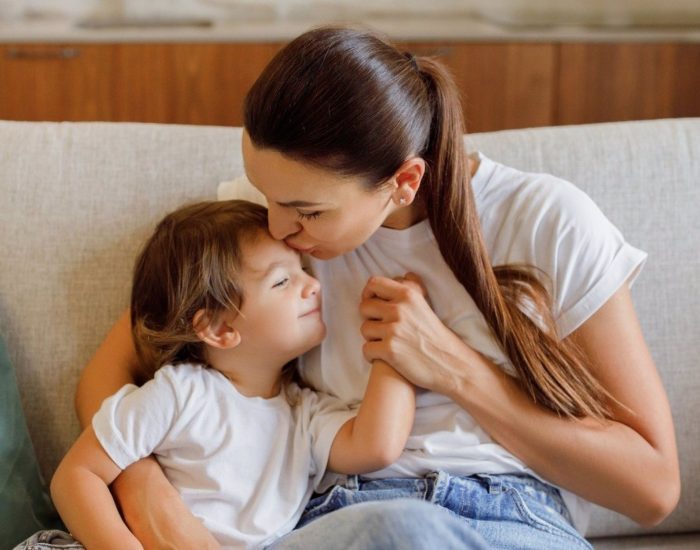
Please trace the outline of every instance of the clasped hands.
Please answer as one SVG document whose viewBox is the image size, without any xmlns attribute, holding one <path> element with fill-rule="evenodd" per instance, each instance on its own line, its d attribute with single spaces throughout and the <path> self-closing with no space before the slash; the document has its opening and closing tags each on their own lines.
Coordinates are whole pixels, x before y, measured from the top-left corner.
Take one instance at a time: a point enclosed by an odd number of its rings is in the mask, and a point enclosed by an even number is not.
<svg viewBox="0 0 700 550">
<path fill-rule="evenodd" d="M 366 341 L 363 347 L 363 356 L 370 362 L 379 358 L 389 364 L 415 385 L 436 392 L 447 394 L 452 384 L 452 374 L 455 361 L 468 346 L 439 319 L 429 303 L 427 290 L 421 278 L 412 272 L 402 277 L 391 278 L 379 276 L 370 277 L 363 290 L 359 309 L 364 320 L 361 326 L 361 333 Z"/>
</svg>

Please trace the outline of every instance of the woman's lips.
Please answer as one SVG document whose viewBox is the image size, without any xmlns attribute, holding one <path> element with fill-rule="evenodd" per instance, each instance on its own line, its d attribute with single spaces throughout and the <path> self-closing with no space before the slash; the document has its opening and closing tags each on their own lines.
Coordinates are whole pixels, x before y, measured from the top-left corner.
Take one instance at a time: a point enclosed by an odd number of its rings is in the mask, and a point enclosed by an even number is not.
<svg viewBox="0 0 700 550">
<path fill-rule="evenodd" d="M 313 247 L 308 248 L 304 248 L 294 244 L 286 240 L 285 241 L 285 242 L 289 247 L 298 251 L 302 253 L 308 253 L 313 250 Z"/>
</svg>

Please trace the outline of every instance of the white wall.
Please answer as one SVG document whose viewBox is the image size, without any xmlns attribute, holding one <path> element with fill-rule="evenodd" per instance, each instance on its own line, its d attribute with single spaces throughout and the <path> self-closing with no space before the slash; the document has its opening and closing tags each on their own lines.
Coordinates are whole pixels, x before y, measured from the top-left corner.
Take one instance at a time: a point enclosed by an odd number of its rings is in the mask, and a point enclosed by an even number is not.
<svg viewBox="0 0 700 550">
<path fill-rule="evenodd" d="M 315 18 L 401 13 L 429 14 L 440 13 L 469 13 L 474 5 L 484 0 L 388 0 L 0 0 L 0 14 L 27 15 L 45 14 L 52 15 L 63 15 L 71 17 L 87 17 L 112 15 L 119 16 L 128 15 L 138 17 L 149 17 L 160 14 L 171 16 L 222 17 L 302 17 L 309 16 Z"/>
<path fill-rule="evenodd" d="M 236 18 L 289 18 L 334 19 L 395 15 L 479 14 L 495 20 L 511 24 L 573 23 L 614 25 L 635 23 L 651 25 L 700 23 L 700 0 L 0 0 L 0 17 L 14 17 L 44 15 L 59 15 L 77 18 L 118 16 L 139 17 L 205 17 L 217 19 Z"/>
</svg>

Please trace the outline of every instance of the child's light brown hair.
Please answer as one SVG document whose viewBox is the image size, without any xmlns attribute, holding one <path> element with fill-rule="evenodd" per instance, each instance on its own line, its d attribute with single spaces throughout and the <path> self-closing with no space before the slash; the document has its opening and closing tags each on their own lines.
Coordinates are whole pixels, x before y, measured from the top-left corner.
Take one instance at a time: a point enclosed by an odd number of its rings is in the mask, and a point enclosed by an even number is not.
<svg viewBox="0 0 700 550">
<path fill-rule="evenodd" d="M 157 369 L 166 364 L 189 362 L 207 364 L 205 345 L 197 336 L 193 321 L 196 312 L 203 308 L 211 321 L 223 311 L 239 310 L 243 301 L 243 291 L 238 282 L 243 259 L 241 247 L 267 233 L 267 208 L 247 201 L 232 200 L 200 202 L 183 207 L 167 215 L 158 225 L 138 256 L 134 269 L 130 309 L 133 340 L 144 378 L 151 378 Z M 282 375 L 283 383 L 293 380 L 297 381 L 296 366 L 293 362 L 285 368 Z"/>
</svg>

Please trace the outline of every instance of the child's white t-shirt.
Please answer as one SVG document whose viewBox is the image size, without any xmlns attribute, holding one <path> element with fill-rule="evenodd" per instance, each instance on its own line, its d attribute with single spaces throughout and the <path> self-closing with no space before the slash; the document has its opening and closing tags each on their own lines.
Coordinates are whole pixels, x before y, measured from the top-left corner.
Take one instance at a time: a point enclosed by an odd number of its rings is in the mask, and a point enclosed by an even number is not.
<svg viewBox="0 0 700 550">
<path fill-rule="evenodd" d="M 144 457 L 155 454 L 168 479 L 179 492 L 185 503 L 224 548 L 246 548 L 263 546 L 292 530 L 301 515 L 311 493 L 325 472 L 331 445 L 339 428 L 355 414 L 336 398 L 306 389 L 299 389 L 299 404 L 294 407 L 290 406 L 283 393 L 270 399 L 242 396 L 227 378 L 216 370 L 190 364 L 168 365 L 156 371 L 154 379 L 141 386 L 127 385 L 105 401 L 93 419 L 92 425 L 99 441 L 116 465 L 122 469 Z"/>
<path fill-rule="evenodd" d="M 524 173 L 497 163 L 480 154 L 480 165 L 472 184 L 485 242 L 493 265 L 522 264 L 538 267 L 546 276 L 545 285 L 553 299 L 553 311 L 560 337 L 566 337 L 592 315 L 624 284 L 631 285 L 647 255 L 630 245 L 587 195 L 570 183 L 546 174 Z M 438 317 L 468 344 L 512 374 L 513 368 L 493 337 L 482 315 L 443 259 L 429 224 L 426 220 L 402 231 L 382 227 L 363 245 L 351 252 L 327 261 L 311 259 L 313 270 L 324 286 L 323 315 L 329 335 L 321 345 L 302 357 L 302 372 L 313 387 L 339 397 L 352 406 L 362 399 L 371 368 L 362 355 L 361 319 L 358 306 L 362 290 L 371 275 L 400 276 L 410 271 L 419 274 L 426 284 L 431 304 Z M 395 464 L 369 476 L 378 478 L 422 476 L 431 471 L 442 470 L 455 475 L 526 472 L 535 475 L 521 461 L 491 439 L 465 410 L 445 396 L 430 392 L 419 392 L 414 426 L 403 454 Z M 589 513 L 587 504 L 566 491 L 561 491 L 579 530 L 585 530 Z M 323 486 L 337 479 L 329 476 Z"/>
</svg>

